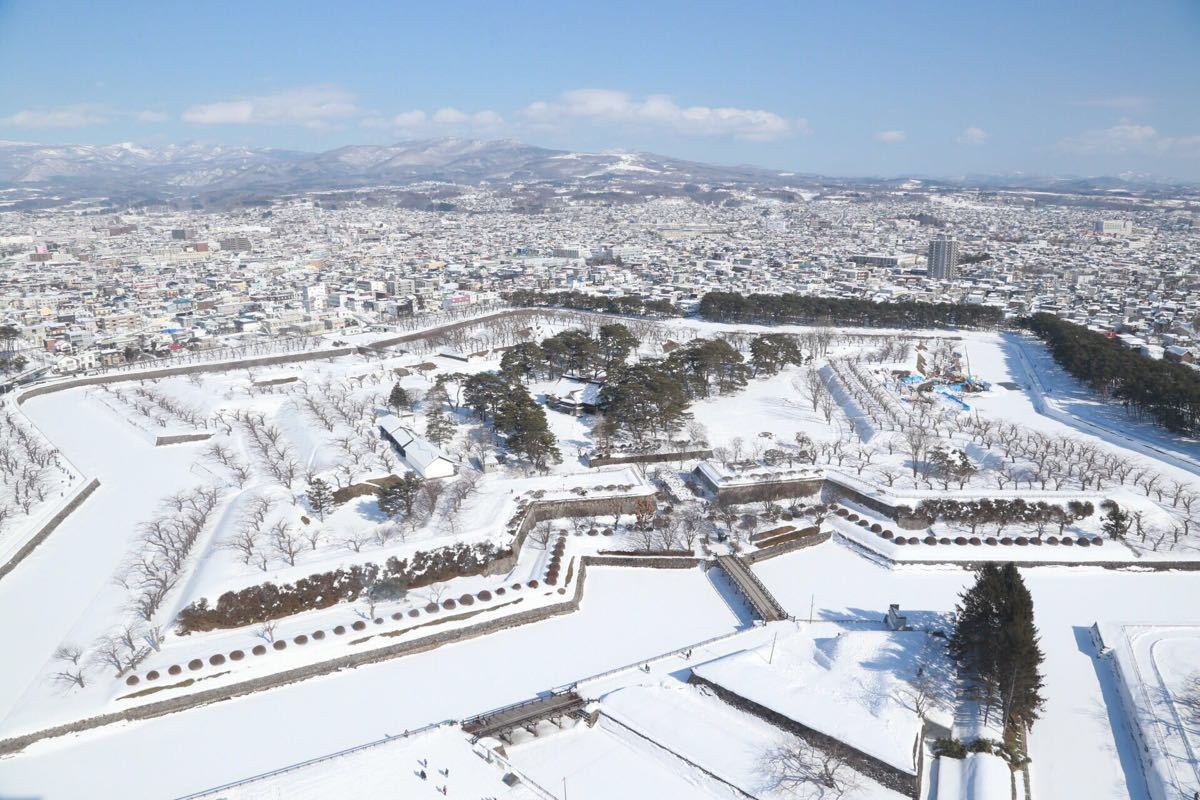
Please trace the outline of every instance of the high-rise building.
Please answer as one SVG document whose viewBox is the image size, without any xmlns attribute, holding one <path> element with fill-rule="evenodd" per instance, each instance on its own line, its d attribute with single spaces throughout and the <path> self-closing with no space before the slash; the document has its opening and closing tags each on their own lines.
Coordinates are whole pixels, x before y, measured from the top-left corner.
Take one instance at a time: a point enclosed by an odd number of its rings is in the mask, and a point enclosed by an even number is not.
<svg viewBox="0 0 1200 800">
<path fill-rule="evenodd" d="M 1133 233 L 1133 225 L 1131 220 L 1096 220 L 1094 223 L 1094 233 L 1102 235 L 1129 235 Z"/>
<path fill-rule="evenodd" d="M 317 313 L 323 311 L 327 308 L 327 292 L 326 287 L 322 282 L 303 286 L 303 305 L 306 312 L 313 313 Z"/>
<path fill-rule="evenodd" d="M 930 278 L 938 280 L 952 280 L 958 278 L 959 243 L 955 237 L 939 233 L 929 244 L 927 258 L 928 273 Z"/>
</svg>

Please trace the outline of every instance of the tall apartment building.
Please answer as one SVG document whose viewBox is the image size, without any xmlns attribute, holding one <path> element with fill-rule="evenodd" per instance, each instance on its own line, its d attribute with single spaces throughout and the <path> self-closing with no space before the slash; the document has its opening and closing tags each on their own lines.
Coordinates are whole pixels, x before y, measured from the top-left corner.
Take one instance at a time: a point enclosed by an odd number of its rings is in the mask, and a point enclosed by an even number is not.
<svg viewBox="0 0 1200 800">
<path fill-rule="evenodd" d="M 1096 220 L 1094 223 L 1094 233 L 1104 235 L 1129 235 L 1133 233 L 1133 223 L 1129 220 Z"/>
<path fill-rule="evenodd" d="M 929 244 L 927 258 L 927 264 L 929 277 L 936 280 L 952 280 L 958 278 L 959 243 L 955 237 L 939 233 Z"/>
<path fill-rule="evenodd" d="M 311 313 L 317 313 L 323 311 L 327 308 L 327 293 L 326 286 L 322 283 L 307 285 L 303 287 L 303 306 L 305 311 Z"/>
</svg>

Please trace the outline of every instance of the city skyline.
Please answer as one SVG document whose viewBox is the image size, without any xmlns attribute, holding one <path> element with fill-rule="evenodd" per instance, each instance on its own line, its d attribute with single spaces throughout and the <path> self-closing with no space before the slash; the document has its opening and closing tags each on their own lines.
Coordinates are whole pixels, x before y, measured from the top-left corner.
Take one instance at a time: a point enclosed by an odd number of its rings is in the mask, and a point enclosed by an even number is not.
<svg viewBox="0 0 1200 800">
<path fill-rule="evenodd" d="M 1200 179 L 1200 120 L 1190 79 L 1200 68 L 1191 44 L 1200 30 L 1200 12 L 1190 4 L 1165 0 L 1133 8 L 1114 3 L 1038 7 L 1024 2 L 999 9 L 963 8 L 940 3 L 866 4 L 829 8 L 766 4 L 735 13 L 718 5 L 636 7 L 620 4 L 585 12 L 521 5 L 501 11 L 467 5 L 429 10 L 360 7 L 350 16 L 311 6 L 286 15 L 276 4 L 236 10 L 220 3 L 187 10 L 146 6 L 114 12 L 67 4 L 48 9 L 0 2 L 0 68 L 21 78 L 0 88 L 0 139 L 49 143 L 215 143 L 316 151 L 343 146 L 451 136 L 485 139 L 511 138 L 546 147 L 585 151 L 646 151 L 709 162 L 834 175 L 964 175 L 971 174 L 1116 175 L 1133 172 L 1186 180 Z"/>
</svg>

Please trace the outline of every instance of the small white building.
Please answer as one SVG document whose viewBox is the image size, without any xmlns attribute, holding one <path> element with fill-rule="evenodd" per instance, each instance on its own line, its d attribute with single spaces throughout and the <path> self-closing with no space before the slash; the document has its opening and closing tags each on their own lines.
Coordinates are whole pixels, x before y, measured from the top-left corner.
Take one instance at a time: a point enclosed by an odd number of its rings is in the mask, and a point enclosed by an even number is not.
<svg viewBox="0 0 1200 800">
<path fill-rule="evenodd" d="M 385 414 L 377 419 L 382 436 L 394 446 L 405 463 L 414 473 L 425 479 L 449 478 L 457 473 L 457 465 L 450 459 L 434 444 L 420 436 L 399 418 L 391 414 Z"/>
</svg>

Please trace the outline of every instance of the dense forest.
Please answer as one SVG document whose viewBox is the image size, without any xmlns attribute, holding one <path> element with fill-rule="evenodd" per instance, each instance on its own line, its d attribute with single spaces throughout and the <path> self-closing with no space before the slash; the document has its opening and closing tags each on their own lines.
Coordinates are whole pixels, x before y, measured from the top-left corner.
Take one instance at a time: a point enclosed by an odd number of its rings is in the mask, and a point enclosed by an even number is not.
<svg viewBox="0 0 1200 800">
<path fill-rule="evenodd" d="M 573 291 L 548 293 L 526 290 L 517 290 L 505 295 L 506 299 L 515 306 L 536 307 L 549 307 L 600 312 L 614 314 L 659 317 L 673 317 L 682 315 L 677 307 L 665 300 L 647 300 L 637 297 L 624 296 L 610 297 L 591 295 Z"/>
<path fill-rule="evenodd" d="M 1003 311 L 995 307 L 965 304 L 902 302 L 878 302 L 854 298 L 826 298 L 787 294 L 779 295 L 757 294 L 746 295 L 726 292 L 709 292 L 700 301 L 699 315 L 710 321 L 734 323 L 783 324 L 827 324 L 851 326 L 912 328 L 958 326 L 978 328 L 996 327 L 1003 321 Z"/>
<path fill-rule="evenodd" d="M 1145 356 L 1102 334 L 1047 313 L 1040 313 L 1022 321 L 1025 326 L 1046 342 L 1056 362 L 1069 373 L 1102 394 L 1120 399 L 1129 408 L 1148 417 L 1173 432 L 1194 434 L 1200 432 L 1200 373 L 1187 366 Z"/>
</svg>

